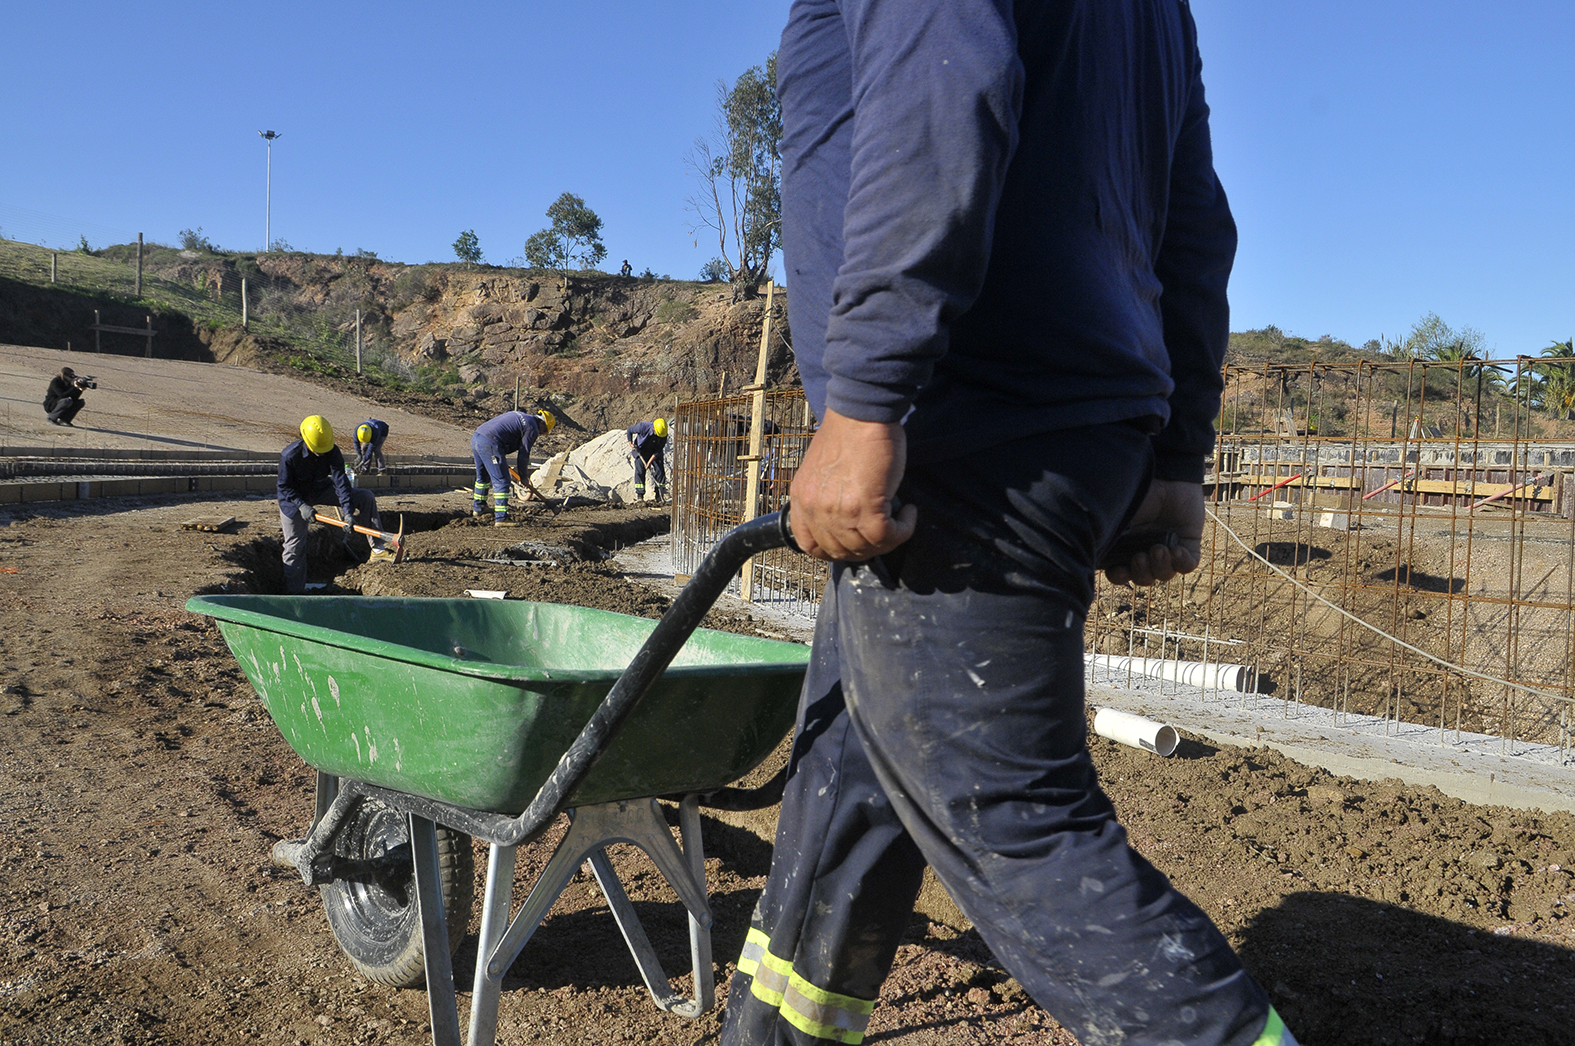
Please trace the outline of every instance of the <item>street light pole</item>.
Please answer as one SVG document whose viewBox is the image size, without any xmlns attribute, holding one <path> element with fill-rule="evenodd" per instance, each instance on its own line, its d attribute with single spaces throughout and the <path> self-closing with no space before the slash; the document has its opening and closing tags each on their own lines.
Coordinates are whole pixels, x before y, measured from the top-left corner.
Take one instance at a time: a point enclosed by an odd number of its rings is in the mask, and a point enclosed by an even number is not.
<svg viewBox="0 0 1575 1046">
<path fill-rule="evenodd" d="M 270 129 L 266 131 L 258 131 L 259 136 L 265 139 L 267 143 L 267 166 L 265 216 L 265 243 L 263 248 L 265 252 L 271 249 L 271 148 L 273 140 L 282 135 Z"/>
</svg>

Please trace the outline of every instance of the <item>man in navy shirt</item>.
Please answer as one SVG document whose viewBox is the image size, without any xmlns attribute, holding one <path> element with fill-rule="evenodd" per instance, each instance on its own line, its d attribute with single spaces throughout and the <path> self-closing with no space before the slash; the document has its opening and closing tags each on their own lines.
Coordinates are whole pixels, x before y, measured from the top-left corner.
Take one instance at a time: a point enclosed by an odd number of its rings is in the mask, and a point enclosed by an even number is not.
<svg viewBox="0 0 1575 1046">
<path fill-rule="evenodd" d="M 358 470 L 367 472 L 376 471 L 380 472 L 387 468 L 383 448 L 384 444 L 389 434 L 389 426 L 379 419 L 369 418 L 358 426 L 355 433 L 355 446 Z"/>
<path fill-rule="evenodd" d="M 342 452 L 336 447 L 331 423 L 317 414 L 305 418 L 300 426 L 301 438 L 291 443 L 281 452 L 277 490 L 283 540 L 282 558 L 287 592 L 294 595 L 305 594 L 307 572 L 304 549 L 317 504 L 338 504 L 341 518 L 372 529 L 382 529 L 374 496 L 370 491 L 351 487 L 347 477 Z M 358 558 L 359 538 L 347 528 L 342 529 L 345 549 Z M 392 559 L 392 553 L 384 550 L 379 542 L 369 541 L 373 560 Z"/>
<path fill-rule="evenodd" d="M 488 488 L 492 491 L 494 526 L 506 526 L 510 486 L 508 454 L 518 452 L 517 472 L 521 482 L 532 495 L 545 500 L 531 483 L 529 455 L 534 442 L 555 427 L 555 417 L 547 410 L 538 410 L 535 414 L 513 409 L 486 422 L 474 432 L 471 444 L 476 470 L 472 510 L 474 516 L 484 516 Z"/>
<path fill-rule="evenodd" d="M 797 361 L 819 427 L 792 486 L 791 529 L 803 550 L 833 562 L 804 689 L 773 861 L 729 994 L 722 1046 L 860 1042 L 929 865 L 998 958 L 1031 996 L 1085 1043 L 1290 1046 L 1292 1037 L 1211 920 L 1133 850 L 1097 780 L 1085 741 L 1083 626 L 1101 556 L 1122 532 L 1176 532 L 1180 548 L 1152 544 L 1107 573 L 1148 585 L 1197 568 L 1204 515 L 1201 489 L 1228 330 L 1227 289 L 1236 229 L 1213 166 L 1194 24 L 1182 0 L 796 0 L 777 57 L 783 128 L 782 230 Z"/>
<path fill-rule="evenodd" d="M 653 476 L 655 498 L 658 502 L 664 499 L 667 480 L 665 470 L 665 448 L 667 443 L 668 425 L 665 419 L 657 418 L 652 421 L 643 421 L 626 429 L 626 437 L 632 458 L 635 477 L 634 491 L 637 499 L 644 501 L 647 468 Z"/>
</svg>

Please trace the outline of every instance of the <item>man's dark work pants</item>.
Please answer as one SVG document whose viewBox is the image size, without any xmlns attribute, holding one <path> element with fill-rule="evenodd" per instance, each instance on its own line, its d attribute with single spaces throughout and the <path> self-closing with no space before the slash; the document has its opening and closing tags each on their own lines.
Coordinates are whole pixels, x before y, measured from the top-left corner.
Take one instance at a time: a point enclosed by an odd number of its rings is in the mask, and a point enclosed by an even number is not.
<svg viewBox="0 0 1575 1046">
<path fill-rule="evenodd" d="M 770 875 L 729 993 L 722 1046 L 859 1042 L 913 907 L 927 862 L 997 957 L 1037 1002 L 1085 1043 L 1249 1045 L 1265 1030 L 1270 1004 L 1211 921 L 1132 848 L 1097 780 L 1085 742 L 1083 625 L 1093 593 L 1094 565 L 1145 490 L 1153 461 L 1149 437 L 1133 425 L 1117 424 L 1050 433 L 999 446 L 982 458 L 910 468 L 898 496 L 918 509 L 918 531 L 909 543 L 868 564 L 836 565 L 820 609 Z"/>
<path fill-rule="evenodd" d="M 47 411 L 47 416 L 50 421 L 65 424 L 71 424 L 74 418 L 78 414 L 85 404 L 85 399 L 78 397 L 67 397 L 59 400 L 53 410 Z"/>
</svg>

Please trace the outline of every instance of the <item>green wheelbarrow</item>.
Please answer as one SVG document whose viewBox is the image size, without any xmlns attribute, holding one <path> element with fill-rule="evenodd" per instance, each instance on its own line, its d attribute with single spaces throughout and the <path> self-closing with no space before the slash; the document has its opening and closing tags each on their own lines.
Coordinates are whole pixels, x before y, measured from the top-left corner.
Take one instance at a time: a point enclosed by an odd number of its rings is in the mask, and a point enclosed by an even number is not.
<svg viewBox="0 0 1575 1046">
<path fill-rule="evenodd" d="M 659 622 L 578 607 L 496 600 L 249 596 L 195 596 L 186 609 L 216 618 L 228 644 L 287 742 L 318 774 L 315 818 L 305 838 L 275 843 L 272 859 L 320 889 L 334 937 L 362 974 L 395 987 L 426 985 L 434 1044 L 459 1046 L 461 1040 L 451 955 L 469 926 L 474 874 L 469 835 L 490 843 L 468 1034 L 470 1046 L 493 1043 L 503 977 L 581 864 L 588 861 L 656 1005 L 681 1016 L 699 1016 L 715 1002 L 699 808 L 757 809 L 779 801 L 786 770 L 757 790 L 728 787 L 762 762 L 791 727 L 810 651 L 802 645 L 696 629 L 701 619 L 750 555 L 791 544 L 785 510 L 742 525 L 722 538 Z M 613 842 L 631 842 L 649 855 L 688 911 L 694 995 L 675 993 L 605 852 Z M 511 902 L 516 851 L 567 811 L 571 826 L 516 913 Z M 675 842 L 656 798 L 677 799 L 681 842 Z"/>
</svg>

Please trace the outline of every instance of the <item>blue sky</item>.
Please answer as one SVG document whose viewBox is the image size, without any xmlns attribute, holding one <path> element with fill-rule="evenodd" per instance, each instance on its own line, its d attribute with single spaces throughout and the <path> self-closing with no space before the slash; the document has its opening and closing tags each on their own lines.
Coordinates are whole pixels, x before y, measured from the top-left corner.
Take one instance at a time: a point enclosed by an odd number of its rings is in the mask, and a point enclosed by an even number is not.
<svg viewBox="0 0 1575 1046">
<path fill-rule="evenodd" d="M 161 243 L 194 226 L 226 248 L 257 249 L 264 239 L 264 146 L 256 131 L 275 128 L 272 233 L 302 250 L 369 249 L 401 261 L 447 260 L 458 232 L 473 227 L 490 262 L 516 257 L 558 193 L 575 191 L 604 218 L 609 261 L 690 278 L 715 251 L 687 234 L 685 152 L 713 123 L 715 81 L 732 78 L 774 49 L 789 3 L 602 0 L 536 4 L 278 3 L 267 5 L 58 3 L 9 4 L 0 79 L 0 233 L 59 246 L 131 240 L 139 230 Z M 1496 355 L 1530 352 L 1575 333 L 1575 85 L 1566 51 L 1575 34 L 1575 3 L 1513 3 L 1194 0 L 1212 108 L 1217 162 L 1237 215 L 1242 241 L 1232 288 L 1234 330 L 1273 324 L 1307 338 L 1327 334 L 1358 344 L 1381 333 L 1399 337 L 1427 311 L 1482 331 Z"/>
</svg>

